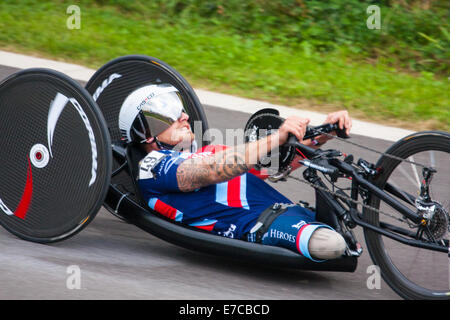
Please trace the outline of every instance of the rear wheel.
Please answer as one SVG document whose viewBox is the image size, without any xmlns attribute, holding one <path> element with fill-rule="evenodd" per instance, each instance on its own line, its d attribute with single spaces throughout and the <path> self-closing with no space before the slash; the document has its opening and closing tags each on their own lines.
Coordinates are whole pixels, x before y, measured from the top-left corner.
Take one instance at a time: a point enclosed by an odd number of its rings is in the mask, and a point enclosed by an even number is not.
<svg viewBox="0 0 450 320">
<path fill-rule="evenodd" d="M 206 143 L 203 139 L 204 134 L 209 127 L 203 107 L 193 89 L 186 80 L 173 68 L 159 59 L 142 55 L 129 55 L 114 59 L 103 66 L 93 75 L 86 85 L 86 88 L 101 109 L 107 124 L 113 145 L 120 146 L 122 142 L 119 127 L 119 113 L 122 105 L 126 98 L 135 90 L 149 84 L 170 84 L 177 88 L 183 101 L 184 112 L 188 114 L 191 127 L 195 135 L 195 139 L 199 147 Z M 111 184 L 119 188 L 121 192 L 125 194 L 138 203 L 142 202 L 133 177 L 133 168 L 125 167 L 125 170 L 119 170 L 124 163 L 123 157 L 114 156 Z M 138 161 L 142 159 L 142 155 L 132 152 L 129 166 L 136 165 Z M 116 210 L 105 206 L 111 213 L 117 216 Z"/>
<path fill-rule="evenodd" d="M 404 237 L 440 245 L 446 252 L 442 252 L 409 246 L 390 239 L 370 230 L 364 229 L 367 246 L 374 263 L 379 266 L 383 278 L 390 287 L 405 299 L 450 299 L 450 276 L 448 251 L 449 243 L 449 212 L 450 190 L 450 133 L 430 131 L 417 133 L 404 138 L 388 149 L 386 153 L 411 161 L 405 162 L 385 156 L 381 157 L 376 166 L 382 168 L 382 172 L 374 181 L 375 185 L 390 192 L 393 188 L 402 191 L 395 194 L 396 198 L 415 212 L 419 212 L 424 218 L 421 224 L 416 224 L 404 217 L 399 213 L 380 201 L 378 197 L 371 195 L 369 199 L 368 205 L 377 208 L 380 212 L 368 209 L 364 210 L 363 214 L 364 220 L 372 224 L 397 233 Z M 424 201 L 421 191 L 423 185 L 424 175 L 423 167 L 414 163 L 422 164 L 436 170 L 429 186 L 429 193 L 430 198 Z"/>
</svg>

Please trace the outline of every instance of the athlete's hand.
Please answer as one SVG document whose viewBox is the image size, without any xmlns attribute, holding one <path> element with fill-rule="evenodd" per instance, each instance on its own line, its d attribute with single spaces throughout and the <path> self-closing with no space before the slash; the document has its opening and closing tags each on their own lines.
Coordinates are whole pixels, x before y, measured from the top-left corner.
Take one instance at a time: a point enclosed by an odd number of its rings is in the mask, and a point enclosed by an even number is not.
<svg viewBox="0 0 450 320">
<path fill-rule="evenodd" d="M 281 145 L 287 142 L 288 137 L 290 132 L 300 141 L 302 141 L 306 131 L 307 126 L 310 121 L 309 119 L 296 116 L 289 116 L 283 123 L 280 127 L 278 132 L 279 136 L 279 144 Z"/>
<path fill-rule="evenodd" d="M 345 128 L 346 134 L 349 136 L 352 125 L 352 120 L 348 113 L 348 111 L 344 110 L 340 110 L 342 111 L 339 111 L 328 114 L 327 118 L 324 123 L 328 123 L 332 124 L 334 123 L 338 123 L 341 130 Z"/>
<path fill-rule="evenodd" d="M 324 122 L 324 124 L 328 123 L 331 124 L 338 123 L 340 130 L 345 129 L 346 134 L 349 135 L 352 125 L 352 120 L 350 116 L 349 115 L 348 111 L 344 110 L 340 110 L 342 111 L 333 112 L 329 114 Z M 321 135 L 315 138 L 321 144 L 325 143 L 326 142 L 332 138 L 326 135 Z M 332 135 L 336 135 L 335 131 L 334 133 L 333 131 Z"/>
</svg>

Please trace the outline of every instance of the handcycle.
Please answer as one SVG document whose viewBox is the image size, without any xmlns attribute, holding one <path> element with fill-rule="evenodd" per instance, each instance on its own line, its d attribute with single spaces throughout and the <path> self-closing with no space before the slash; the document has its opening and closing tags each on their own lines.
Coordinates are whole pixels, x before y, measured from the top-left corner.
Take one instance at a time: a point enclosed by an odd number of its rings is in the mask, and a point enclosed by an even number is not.
<svg viewBox="0 0 450 320">
<path fill-rule="evenodd" d="M 306 270 L 354 272 L 362 250 L 352 230 L 357 226 L 363 227 L 367 247 L 373 261 L 379 268 L 384 279 L 400 296 L 410 299 L 449 299 L 448 278 L 448 227 L 449 223 L 448 204 L 442 202 L 449 200 L 448 171 L 450 148 L 450 133 L 433 131 L 415 133 L 392 145 L 375 164 L 362 159 L 355 162 L 351 155 L 344 155 L 338 150 L 311 149 L 293 139 L 280 149 L 280 165 L 269 179 L 273 182 L 291 178 L 314 188 L 316 196 L 315 210 L 319 221 L 327 223 L 344 236 L 348 245 L 347 253 L 340 258 L 317 263 L 286 249 L 226 238 L 175 222 L 150 209 L 141 198 L 136 179 L 138 162 L 144 156 L 140 150 L 121 143 L 117 120 L 121 103 L 136 88 L 149 83 L 170 83 L 179 90 L 191 122 L 200 121 L 202 125 L 195 137 L 201 137 L 209 127 L 204 110 L 195 93 L 186 80 L 175 70 L 160 60 L 151 57 L 134 55 L 116 58 L 98 70 L 84 88 L 65 75 L 48 69 L 34 69 L 22 71 L 9 77 L 0 84 L 1 125 L 7 139 L 2 145 L 4 152 L 0 173 L 3 179 L 0 188 L 0 224 L 18 237 L 34 242 L 49 243 L 65 240 L 79 232 L 91 222 L 102 205 L 116 216 L 164 240 L 185 248 L 253 263 Z M 417 284 L 417 273 L 410 274 L 402 269 L 403 262 L 395 259 L 402 256 L 406 249 L 417 248 L 432 256 L 423 258 L 426 266 L 433 262 L 431 273 L 438 277 L 438 288 L 428 288 L 429 272 L 417 271 L 425 280 Z M 250 118 L 246 128 L 275 129 L 283 121 L 275 111 L 265 109 Z M 343 138 L 335 124 L 309 128 L 305 139 L 334 132 Z M 289 164 L 296 155 L 302 155 L 303 180 L 290 173 Z M 337 184 L 342 180 L 350 182 L 351 186 L 343 188 Z M 405 173 L 405 165 L 412 168 L 412 177 Z M 387 242 L 392 239 L 399 247 Z M 416 168 L 421 168 L 421 180 Z M 407 263 L 410 270 L 416 264 Z"/>
<path fill-rule="evenodd" d="M 344 236 L 349 246 L 349 253 L 357 255 L 362 252 L 351 230 L 357 226 L 363 227 L 366 244 L 372 260 L 380 269 L 382 277 L 391 288 L 402 297 L 410 299 L 448 298 L 450 294 L 448 290 L 449 219 L 448 204 L 441 202 L 449 199 L 448 181 L 444 176 L 437 188 L 445 188 L 439 192 L 431 192 L 433 175 L 446 174 L 445 166 L 449 163 L 443 155 L 450 152 L 450 134 L 436 131 L 415 133 L 402 139 L 390 147 L 374 165 L 363 158 L 354 163 L 352 155 L 344 155 L 338 150 L 314 150 L 292 139 L 290 143 L 306 157 L 301 162 L 306 168 L 303 172 L 303 177 L 316 191 L 316 204 L 326 203 L 327 211 L 331 208 L 333 213 L 320 218 L 330 224 Z M 397 261 L 396 255 L 407 254 L 408 247 L 417 248 L 416 255 L 423 251 L 426 261 L 413 260 L 412 262 L 422 263 L 430 269 L 433 264 L 435 269 L 423 279 L 417 279 L 417 273 L 424 274 L 424 270 L 411 271 L 411 265 L 405 266 L 405 262 Z M 401 169 L 404 164 L 412 167 L 411 174 L 417 173 L 416 167 L 421 167 L 421 181 L 415 181 L 411 190 L 418 189 L 416 195 L 394 182 L 404 175 L 405 169 Z M 439 159 L 444 166 L 442 171 L 433 166 L 405 159 L 423 159 L 428 156 L 435 166 L 437 153 L 442 153 Z M 339 178 L 352 180 L 347 194 L 341 189 L 337 189 L 335 184 Z M 385 238 L 403 245 L 401 250 L 391 248 Z M 318 173 L 328 177 L 334 192 L 323 182 Z M 433 282 L 434 277 L 441 279 L 442 283 Z M 321 130 L 317 130 L 314 135 L 321 134 Z M 439 291 L 436 285 L 446 289 Z M 318 210 L 319 216 L 325 210 Z M 358 203 L 359 198 L 364 201 Z"/>
<path fill-rule="evenodd" d="M 288 177 L 310 186 L 315 189 L 317 219 L 331 226 L 345 237 L 348 245 L 347 255 L 358 256 L 363 252 L 352 230 L 357 226 L 363 227 L 367 247 L 374 264 L 380 268 L 381 274 L 388 285 L 402 297 L 412 299 L 449 299 L 448 285 L 449 223 L 448 203 L 450 188 L 448 181 L 448 170 L 450 146 L 450 134 L 446 132 L 425 131 L 412 134 L 396 142 L 384 153 L 353 143 L 359 147 L 380 153 L 380 159 L 374 164 L 361 158 L 355 161 L 353 155 L 347 155 L 336 149 L 314 149 L 301 143 L 292 135 L 289 140 L 280 150 L 277 172 L 271 176 L 273 181 L 284 180 Z M 258 130 L 269 131 L 280 126 L 284 119 L 280 118 L 277 111 L 272 109 L 263 109 L 254 114 L 246 126 L 252 141 L 258 139 Z M 405 255 L 409 246 L 425 252 L 426 257 L 425 261 L 413 261 L 440 268 L 441 276 L 436 276 L 437 268 L 431 277 L 425 277 L 416 283 L 418 276 L 423 275 L 424 270 L 410 271 L 415 268 L 402 261 L 394 261 L 399 259 L 395 255 Z M 337 134 L 337 138 L 345 142 L 348 137 L 337 124 L 326 124 L 315 127 L 308 127 L 304 139 L 311 139 L 321 135 Z M 302 173 L 303 179 L 291 176 L 291 164 L 295 155 L 301 155 L 299 162 L 306 168 Z M 350 181 L 350 185 L 344 188 L 338 186 L 338 180 Z M 433 176 L 440 176 L 439 181 L 432 187 Z M 392 247 L 392 242 L 403 245 L 400 250 Z M 405 170 L 404 165 L 409 167 L 410 173 Z M 436 290 L 437 285 L 446 290 Z M 419 179 L 419 167 L 423 178 Z"/>
</svg>

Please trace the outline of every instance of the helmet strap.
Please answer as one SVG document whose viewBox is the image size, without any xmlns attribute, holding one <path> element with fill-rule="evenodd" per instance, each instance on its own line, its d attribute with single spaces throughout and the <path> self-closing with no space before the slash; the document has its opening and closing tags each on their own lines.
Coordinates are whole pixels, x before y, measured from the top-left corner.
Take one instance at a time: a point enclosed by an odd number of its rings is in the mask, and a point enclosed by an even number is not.
<svg viewBox="0 0 450 320">
<path fill-rule="evenodd" d="M 164 149 L 171 150 L 175 147 L 175 145 L 171 145 L 160 141 L 157 137 L 154 137 L 154 141 L 160 149 Z"/>
<path fill-rule="evenodd" d="M 171 150 L 177 145 L 172 145 L 162 142 L 156 137 L 154 137 L 154 141 L 160 149 L 164 149 Z M 195 153 L 197 150 L 197 142 L 194 140 L 193 140 L 190 146 L 190 152 Z"/>
</svg>

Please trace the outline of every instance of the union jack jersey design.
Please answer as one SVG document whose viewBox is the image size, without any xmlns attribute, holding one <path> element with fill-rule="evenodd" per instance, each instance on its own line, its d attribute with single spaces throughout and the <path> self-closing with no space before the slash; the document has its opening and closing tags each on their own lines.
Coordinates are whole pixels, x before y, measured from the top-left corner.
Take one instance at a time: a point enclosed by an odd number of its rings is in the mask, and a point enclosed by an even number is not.
<svg viewBox="0 0 450 320">
<path fill-rule="evenodd" d="M 141 161 L 140 166 L 139 186 L 143 197 L 149 207 L 161 214 L 173 220 L 212 232 L 219 235 L 240 239 L 252 228 L 260 214 L 267 208 L 275 203 L 293 203 L 261 179 L 261 173 L 253 170 L 222 183 L 210 185 L 191 192 L 181 192 L 178 187 L 176 172 L 179 165 L 186 159 L 196 157 L 208 157 L 219 151 L 224 150 L 225 146 L 215 145 L 217 146 L 206 146 L 196 153 L 182 153 L 170 150 L 152 151 Z"/>
</svg>

